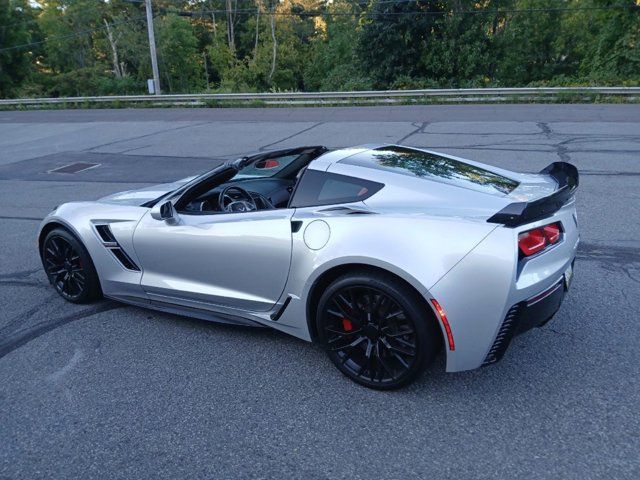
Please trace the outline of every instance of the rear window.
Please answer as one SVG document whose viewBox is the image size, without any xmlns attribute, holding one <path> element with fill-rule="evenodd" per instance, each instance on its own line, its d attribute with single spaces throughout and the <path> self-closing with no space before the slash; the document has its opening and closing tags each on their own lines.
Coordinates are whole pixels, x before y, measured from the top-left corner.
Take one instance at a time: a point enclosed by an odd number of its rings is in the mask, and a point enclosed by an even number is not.
<svg viewBox="0 0 640 480">
<path fill-rule="evenodd" d="M 348 176 L 314 170 L 307 170 L 304 173 L 294 193 L 290 207 L 301 207 L 327 205 L 362 201 L 379 191 L 384 185 L 380 183 L 370 181 Z"/>
<path fill-rule="evenodd" d="M 405 175 L 423 178 L 429 178 L 459 186 L 490 193 L 508 194 L 520 184 L 511 179 L 470 164 L 431 153 L 425 152 L 404 147 L 385 147 L 368 151 L 345 158 L 339 162 L 390 171 Z"/>
</svg>

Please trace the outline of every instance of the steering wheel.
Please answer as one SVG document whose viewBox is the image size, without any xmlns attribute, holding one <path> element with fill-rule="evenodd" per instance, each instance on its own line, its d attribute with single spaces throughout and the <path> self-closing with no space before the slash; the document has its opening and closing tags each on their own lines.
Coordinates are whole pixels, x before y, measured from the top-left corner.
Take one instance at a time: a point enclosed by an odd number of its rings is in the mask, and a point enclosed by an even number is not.
<svg viewBox="0 0 640 480">
<path fill-rule="evenodd" d="M 257 210 L 257 206 L 255 200 L 250 193 L 241 187 L 234 185 L 227 185 L 220 193 L 218 198 L 220 211 L 231 213 L 252 211 Z M 240 200 L 233 198 L 230 194 L 231 190 L 239 193 L 242 198 Z"/>
</svg>

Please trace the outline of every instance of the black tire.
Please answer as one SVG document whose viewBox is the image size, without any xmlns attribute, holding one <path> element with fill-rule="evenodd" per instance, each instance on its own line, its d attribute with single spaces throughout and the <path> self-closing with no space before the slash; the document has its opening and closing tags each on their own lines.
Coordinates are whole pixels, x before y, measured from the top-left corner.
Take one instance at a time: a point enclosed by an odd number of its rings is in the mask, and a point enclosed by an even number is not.
<svg viewBox="0 0 640 480">
<path fill-rule="evenodd" d="M 316 317 L 318 336 L 329 357 L 341 372 L 355 382 L 370 388 L 382 390 L 398 389 L 414 381 L 434 359 L 440 347 L 440 338 L 436 322 L 416 292 L 409 290 L 404 283 L 391 275 L 377 272 L 360 271 L 343 275 L 330 284 L 319 300 Z"/>
<path fill-rule="evenodd" d="M 98 276 L 89 253 L 79 240 L 67 230 L 63 228 L 55 228 L 47 234 L 43 242 L 40 254 L 44 269 L 50 282 L 61 297 L 72 303 L 89 303 L 100 299 L 102 295 Z"/>
</svg>

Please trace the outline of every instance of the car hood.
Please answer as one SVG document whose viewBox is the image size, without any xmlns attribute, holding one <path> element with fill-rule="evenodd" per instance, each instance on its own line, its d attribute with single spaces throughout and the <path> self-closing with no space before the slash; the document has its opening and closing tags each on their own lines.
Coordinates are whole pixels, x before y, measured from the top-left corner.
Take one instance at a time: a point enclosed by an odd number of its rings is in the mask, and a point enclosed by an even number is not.
<svg viewBox="0 0 640 480">
<path fill-rule="evenodd" d="M 138 206 L 155 199 L 163 195 L 180 187 L 191 180 L 196 176 L 192 176 L 174 182 L 154 185 L 135 190 L 131 190 L 120 192 L 106 196 L 97 201 L 103 203 Z"/>
</svg>

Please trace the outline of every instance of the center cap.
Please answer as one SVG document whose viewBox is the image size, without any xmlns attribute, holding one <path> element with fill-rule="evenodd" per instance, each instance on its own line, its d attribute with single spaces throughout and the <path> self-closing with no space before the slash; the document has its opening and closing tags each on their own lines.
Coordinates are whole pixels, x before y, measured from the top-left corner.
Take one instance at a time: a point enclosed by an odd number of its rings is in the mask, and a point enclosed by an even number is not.
<svg viewBox="0 0 640 480">
<path fill-rule="evenodd" d="M 369 324 L 364 327 L 363 332 L 369 339 L 373 341 L 377 341 L 379 336 L 379 330 L 377 326 L 373 324 Z"/>
</svg>

